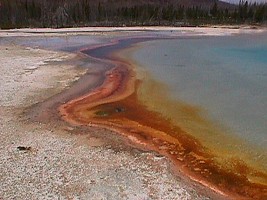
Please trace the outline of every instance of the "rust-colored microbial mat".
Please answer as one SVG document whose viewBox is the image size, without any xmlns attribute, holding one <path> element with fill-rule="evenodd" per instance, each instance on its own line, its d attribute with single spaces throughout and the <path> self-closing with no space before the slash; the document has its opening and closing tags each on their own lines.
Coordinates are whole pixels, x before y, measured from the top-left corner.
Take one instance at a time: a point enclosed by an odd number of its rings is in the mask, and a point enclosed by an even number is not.
<svg viewBox="0 0 267 200">
<path fill-rule="evenodd" d="M 142 85 L 142 81 L 136 80 L 136 74 L 133 69 L 133 64 L 119 58 L 114 54 L 111 61 L 116 66 L 106 73 L 106 78 L 103 84 L 88 94 L 68 102 L 59 108 L 61 114 L 64 119 L 69 122 L 78 125 L 88 125 L 108 128 L 117 132 L 123 135 L 129 139 L 139 147 L 155 151 L 169 158 L 177 169 L 183 172 L 193 179 L 221 194 L 238 199 L 267 199 L 267 184 L 266 186 L 267 175 L 248 166 L 240 160 L 234 160 L 224 165 L 233 165 L 236 167 L 232 170 L 219 164 L 215 161 L 213 153 L 203 146 L 199 141 L 169 119 L 168 119 L 158 112 L 149 109 L 138 99 L 138 88 Z M 262 182 L 256 182 L 249 179 L 248 174 L 252 174 L 257 177 L 261 177 Z"/>
</svg>

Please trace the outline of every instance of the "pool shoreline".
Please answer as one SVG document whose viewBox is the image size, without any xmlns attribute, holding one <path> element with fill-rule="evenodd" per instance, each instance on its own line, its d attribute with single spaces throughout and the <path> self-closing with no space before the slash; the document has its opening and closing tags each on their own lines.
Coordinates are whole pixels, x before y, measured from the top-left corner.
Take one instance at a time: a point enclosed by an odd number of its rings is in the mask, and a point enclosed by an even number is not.
<svg viewBox="0 0 267 200">
<path fill-rule="evenodd" d="M 77 125 L 88 125 L 91 127 L 98 127 L 105 128 L 117 132 L 130 140 L 137 146 L 151 151 L 155 151 L 169 158 L 174 163 L 176 163 L 177 170 L 181 170 L 193 180 L 200 183 L 210 189 L 223 196 L 234 198 L 239 198 L 242 196 L 242 192 L 237 192 L 241 195 L 240 197 L 237 193 L 229 191 L 229 188 L 225 190 L 225 188 L 219 188 L 195 173 L 187 169 L 183 165 L 184 160 L 179 160 L 176 155 L 182 152 L 173 151 L 171 154 L 167 147 L 172 145 L 170 141 L 175 138 L 170 137 L 162 148 L 162 145 L 168 136 L 163 134 L 165 139 L 161 136 L 157 135 L 161 140 L 155 142 L 159 144 L 148 142 L 155 140 L 152 135 L 140 134 L 140 132 L 133 131 L 134 127 L 130 122 L 130 128 L 122 125 L 116 125 L 115 123 L 107 122 L 91 118 L 88 122 L 88 116 L 92 116 L 97 112 L 88 112 L 89 109 L 110 103 L 123 101 L 134 94 L 138 85 L 136 85 L 136 75 L 132 67 L 134 67 L 132 63 L 121 60 L 116 57 L 113 52 L 111 56 L 113 65 L 118 66 L 105 73 L 106 78 L 103 84 L 99 87 L 95 89 L 90 93 L 81 97 L 74 99 L 59 107 L 59 110 L 63 119 L 70 123 Z M 250 195 L 257 198 L 257 195 L 253 191 Z M 112 45 L 120 42 L 118 41 L 113 41 Z M 196 172 L 200 170 L 200 169 L 196 167 Z M 198 142 L 193 140 L 189 139 L 190 141 Z M 202 164 L 206 162 L 201 160 Z M 86 112 L 82 113 L 84 109 Z"/>
</svg>

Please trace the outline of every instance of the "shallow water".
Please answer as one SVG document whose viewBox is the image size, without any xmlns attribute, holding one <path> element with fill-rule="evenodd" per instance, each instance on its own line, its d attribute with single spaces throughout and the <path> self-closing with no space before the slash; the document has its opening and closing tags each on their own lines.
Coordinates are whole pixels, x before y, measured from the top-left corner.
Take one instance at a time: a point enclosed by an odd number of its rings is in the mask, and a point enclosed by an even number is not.
<svg viewBox="0 0 267 200">
<path fill-rule="evenodd" d="M 266 152 L 267 142 L 267 58 L 267 33 L 256 35 L 248 35 L 221 37 L 205 37 L 201 38 L 165 40 L 144 42 L 139 49 L 132 54 L 132 59 L 152 75 L 155 79 L 167 84 L 171 97 L 201 108 L 202 115 L 210 119 L 215 123 L 220 125 L 223 129 L 230 133 L 241 137 L 251 144 L 261 148 Z"/>
</svg>

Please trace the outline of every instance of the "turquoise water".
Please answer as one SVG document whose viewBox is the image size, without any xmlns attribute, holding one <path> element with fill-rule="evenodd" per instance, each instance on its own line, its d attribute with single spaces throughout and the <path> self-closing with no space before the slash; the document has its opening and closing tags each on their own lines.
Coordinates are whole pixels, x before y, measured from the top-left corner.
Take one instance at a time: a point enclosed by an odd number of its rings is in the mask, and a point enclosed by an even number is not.
<svg viewBox="0 0 267 200">
<path fill-rule="evenodd" d="M 139 49 L 132 54 L 132 59 L 138 63 L 144 70 L 150 72 L 155 79 L 161 81 L 167 85 L 170 91 L 171 97 L 202 108 L 202 114 L 223 127 L 233 134 L 240 136 L 248 142 L 261 148 L 267 149 L 267 32 L 262 34 L 252 35 L 227 36 L 219 37 L 209 37 L 151 41 L 143 43 Z"/>
</svg>

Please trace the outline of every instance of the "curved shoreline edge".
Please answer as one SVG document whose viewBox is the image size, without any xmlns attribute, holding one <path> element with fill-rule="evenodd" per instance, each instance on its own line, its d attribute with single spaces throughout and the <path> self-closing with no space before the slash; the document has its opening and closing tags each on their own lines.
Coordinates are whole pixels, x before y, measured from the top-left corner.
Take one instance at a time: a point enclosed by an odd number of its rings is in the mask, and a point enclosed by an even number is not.
<svg viewBox="0 0 267 200">
<path fill-rule="evenodd" d="M 59 111 L 63 119 L 68 122 L 75 125 L 85 125 L 106 128 L 116 132 L 126 137 L 140 148 L 155 151 L 169 158 L 174 164 L 176 169 L 183 172 L 193 180 L 196 181 L 218 193 L 229 198 L 253 198 L 260 199 L 266 195 L 267 188 L 263 186 L 251 183 L 244 177 L 238 177 L 233 174 L 217 169 L 212 160 L 212 156 L 203 151 L 200 143 L 184 133 L 181 129 L 177 130 L 183 139 L 178 139 L 172 135 L 167 134 L 171 125 L 167 123 L 166 127 L 162 127 L 158 130 L 154 128 L 160 125 L 153 123 L 152 129 L 148 124 L 125 118 L 111 119 L 105 113 L 99 114 L 103 116 L 95 116 L 102 108 L 111 103 L 111 107 L 116 109 L 114 103 L 118 102 L 129 107 L 134 104 L 133 109 L 137 108 L 141 108 L 142 112 L 147 116 L 151 116 L 159 120 L 162 120 L 157 114 L 146 110 L 144 106 L 140 105 L 137 101 L 136 89 L 140 83 L 136 78 L 136 74 L 133 69 L 134 66 L 129 62 L 122 61 L 113 55 L 109 55 L 113 58 L 110 61 L 115 67 L 106 72 L 103 84 L 87 94 L 74 99 L 60 106 Z M 212 169 L 219 174 L 215 178 L 222 176 L 227 176 L 222 179 L 223 183 L 206 174 Z M 206 168 L 202 166 L 209 164 L 211 168 L 204 174 L 200 173 Z M 108 45 L 117 44 L 121 41 L 117 40 Z M 188 148 L 185 144 L 189 145 L 190 152 L 187 152 Z M 162 123 L 167 122 L 164 119 Z"/>
</svg>

